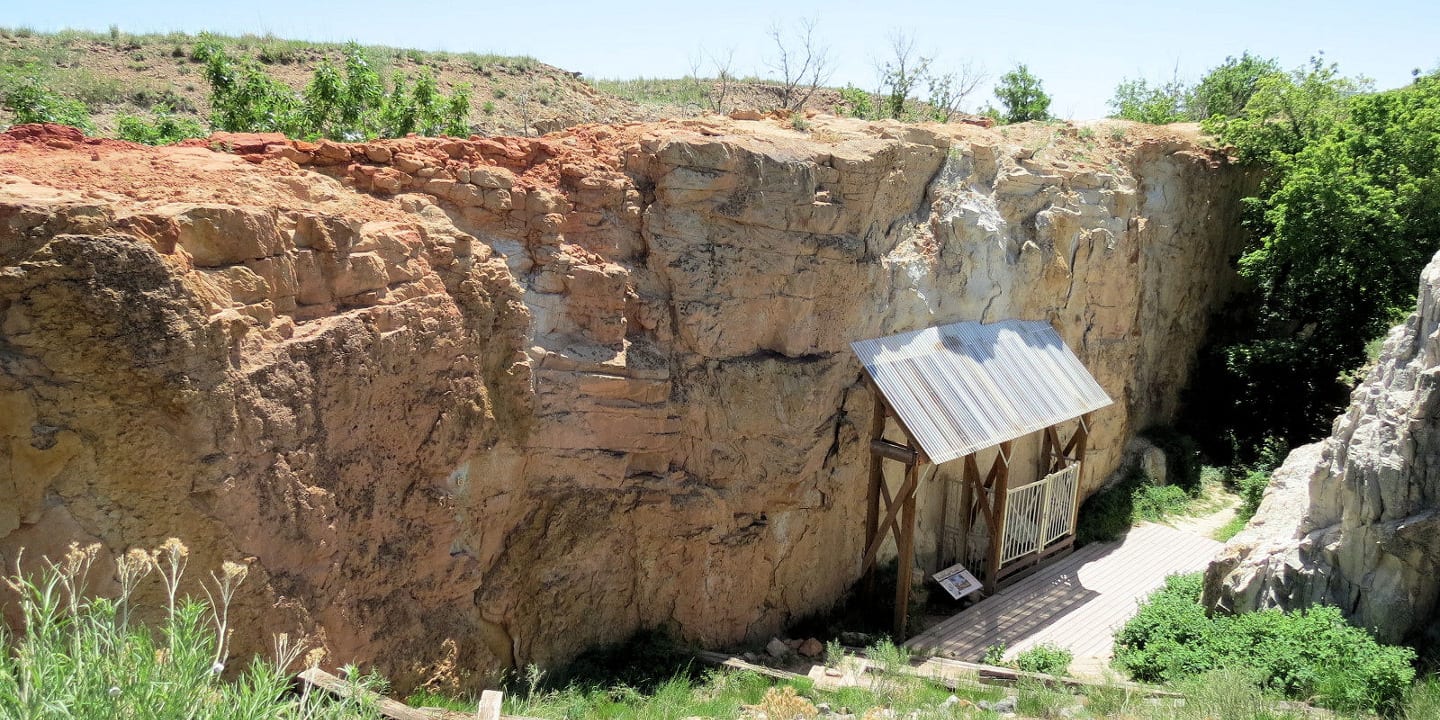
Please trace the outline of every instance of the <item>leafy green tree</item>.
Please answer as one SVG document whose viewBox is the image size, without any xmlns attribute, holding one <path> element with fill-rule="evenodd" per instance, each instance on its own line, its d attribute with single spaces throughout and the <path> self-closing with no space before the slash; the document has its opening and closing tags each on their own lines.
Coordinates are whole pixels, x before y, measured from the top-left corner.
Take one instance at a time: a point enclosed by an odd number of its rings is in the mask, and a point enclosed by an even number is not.
<svg viewBox="0 0 1440 720">
<path fill-rule="evenodd" d="M 1341 376 L 1365 362 L 1364 346 L 1412 306 L 1418 273 L 1440 246 L 1440 75 L 1421 76 L 1410 87 L 1377 94 L 1355 94 L 1366 83 L 1340 77 L 1333 66 L 1314 61 L 1292 76 L 1268 76 L 1237 118 L 1206 122 L 1246 157 L 1266 161 L 1268 177 L 1257 196 L 1248 200 L 1247 220 L 1253 239 L 1240 260 L 1239 272 L 1253 283 L 1253 292 L 1240 299 L 1226 326 L 1230 333 L 1207 352 L 1197 373 L 1191 405 L 1197 432 L 1206 426 L 1224 428 L 1229 438 L 1211 438 L 1206 449 L 1223 457 L 1227 444 L 1234 460 L 1248 463 L 1271 434 L 1293 446 L 1321 435 L 1349 396 Z"/>
<path fill-rule="evenodd" d="M 1212 114 L 1205 120 L 1204 129 L 1235 147 L 1243 159 L 1282 163 L 1312 143 L 1325 136 L 1347 119 L 1349 98 L 1373 90 L 1373 84 L 1368 79 L 1343 77 L 1334 63 L 1325 63 L 1323 57 L 1313 57 L 1307 65 L 1289 74 L 1275 73 L 1260 76 L 1244 108 L 1234 115 Z"/>
<path fill-rule="evenodd" d="M 1234 117 L 1240 115 L 1259 88 L 1261 81 L 1265 78 L 1284 74 L 1277 61 L 1252 55 L 1247 51 L 1239 58 L 1229 57 L 1220 65 L 1211 69 L 1193 90 L 1190 115 L 1194 120 L 1203 120 L 1215 115 Z"/>
<path fill-rule="evenodd" d="M 1004 107 L 1004 118 L 1006 122 L 1014 123 L 1049 119 L 1050 98 L 1043 90 L 1041 81 L 1029 71 L 1027 65 L 1019 64 L 1013 70 L 1001 76 L 994 93 Z"/>
<path fill-rule="evenodd" d="M 1115 94 L 1108 102 L 1111 109 L 1111 117 L 1153 124 L 1166 124 L 1190 120 L 1191 89 L 1177 78 L 1163 84 L 1152 85 L 1144 78 L 1132 80 L 1126 79 L 1117 86 Z"/>
</svg>

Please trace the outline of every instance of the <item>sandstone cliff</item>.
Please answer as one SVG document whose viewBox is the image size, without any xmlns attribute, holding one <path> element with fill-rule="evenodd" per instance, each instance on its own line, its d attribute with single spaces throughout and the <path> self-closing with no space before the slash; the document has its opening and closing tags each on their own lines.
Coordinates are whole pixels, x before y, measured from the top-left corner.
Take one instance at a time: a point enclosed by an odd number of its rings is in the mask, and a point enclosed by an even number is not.
<svg viewBox="0 0 1440 720">
<path fill-rule="evenodd" d="M 237 653 L 257 650 L 271 631 L 306 629 L 328 644 L 334 661 L 373 662 L 405 686 L 450 656 L 465 670 L 558 661 L 583 647 L 659 626 L 711 644 L 761 636 L 835 601 L 856 577 L 861 549 L 869 399 L 847 342 L 957 320 L 1050 319 L 1118 403 L 1096 415 L 1087 492 L 1113 469 L 1129 434 L 1172 413 L 1209 313 L 1228 291 L 1244 173 L 1170 132 L 1106 130 L 1103 140 L 1066 126 L 922 127 L 819 119 L 808 134 L 777 123 L 717 120 L 577 129 L 541 138 L 402 139 L 361 145 L 293 143 L 277 136 L 219 136 L 191 147 L 156 149 L 82 138 L 57 127 L 22 126 L 0 138 L 0 561 L 58 551 L 70 540 L 101 542 L 111 553 L 178 534 L 193 546 L 197 566 L 243 557 L 253 569 L 238 611 Z"/>
<path fill-rule="evenodd" d="M 1440 592 L 1440 448 L 1440 394 L 1436 383 L 1440 364 L 1440 255 L 1422 273 L 1417 311 L 1388 334 L 1377 364 L 1353 393 L 1350 409 L 1336 420 L 1332 435 L 1324 441 L 1296 449 L 1276 472 L 1254 522 L 1231 541 L 1207 572 L 1206 603 L 1224 610 L 1245 611 L 1263 607 L 1298 608 L 1321 602 L 1337 605 L 1359 625 L 1376 630 L 1382 641 L 1437 640 Z"/>
</svg>

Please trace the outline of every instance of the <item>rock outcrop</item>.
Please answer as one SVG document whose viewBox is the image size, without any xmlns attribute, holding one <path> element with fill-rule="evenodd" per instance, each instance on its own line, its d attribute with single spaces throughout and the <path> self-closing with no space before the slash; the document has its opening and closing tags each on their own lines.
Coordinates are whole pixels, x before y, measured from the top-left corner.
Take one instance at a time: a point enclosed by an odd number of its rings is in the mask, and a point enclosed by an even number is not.
<svg viewBox="0 0 1440 720">
<path fill-rule="evenodd" d="M 191 543 L 196 568 L 243 557 L 252 569 L 237 609 L 236 653 L 260 650 L 270 632 L 307 630 L 329 647 L 333 661 L 374 663 L 402 686 L 424 680 L 440 665 L 476 672 L 522 663 L 553 664 L 582 648 L 660 626 L 710 644 L 762 637 L 837 600 L 859 572 L 870 400 L 848 342 L 948 321 L 1050 319 L 1118 403 L 1096 414 L 1086 491 L 1106 477 L 1133 431 L 1170 417 L 1210 313 L 1229 291 L 1239 203 L 1252 178 L 1173 132 L 1034 127 L 924 127 L 819 119 L 808 134 L 774 122 L 709 121 L 580 128 L 542 138 L 405 139 L 357 145 L 292 142 L 278 136 L 218 136 L 189 147 L 155 149 L 85 138 L 55 126 L 21 126 L 0 139 L 0 561 L 59 552 L 70 540 L 101 542 L 110 554 L 175 535 Z"/>
<path fill-rule="evenodd" d="M 1353 392 L 1350 408 L 1335 421 L 1332 435 L 1321 442 L 1295 449 L 1275 475 L 1253 522 L 1233 539 L 1207 572 L 1206 603 L 1223 610 L 1245 611 L 1263 607 L 1302 608 L 1319 602 L 1337 605 L 1357 624 L 1376 631 L 1383 641 L 1419 640 L 1433 642 L 1440 636 L 1440 487 L 1440 323 L 1440 258 L 1437 254 L 1421 276 L 1417 311 L 1388 334 L 1376 365 Z"/>
</svg>

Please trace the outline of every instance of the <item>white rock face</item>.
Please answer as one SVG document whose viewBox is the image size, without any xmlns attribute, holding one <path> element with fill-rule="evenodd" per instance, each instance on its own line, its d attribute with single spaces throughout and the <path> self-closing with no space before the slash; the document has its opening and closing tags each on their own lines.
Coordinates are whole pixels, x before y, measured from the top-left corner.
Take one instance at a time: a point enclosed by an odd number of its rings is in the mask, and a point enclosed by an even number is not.
<svg viewBox="0 0 1440 720">
<path fill-rule="evenodd" d="M 1206 602 L 1222 610 L 1245 611 L 1265 607 L 1295 608 L 1321 602 L 1337 605 L 1359 625 L 1376 630 L 1382 640 L 1393 641 L 1435 634 L 1440 582 L 1440 432 L 1436 431 L 1440 400 L 1436 379 L 1440 369 L 1440 260 L 1439 254 L 1422 273 L 1417 311 L 1389 333 L 1376 366 L 1353 392 L 1351 407 L 1335 423 L 1332 435 L 1324 441 L 1295 450 L 1277 472 L 1254 521 L 1231 541 L 1207 574 Z"/>
</svg>

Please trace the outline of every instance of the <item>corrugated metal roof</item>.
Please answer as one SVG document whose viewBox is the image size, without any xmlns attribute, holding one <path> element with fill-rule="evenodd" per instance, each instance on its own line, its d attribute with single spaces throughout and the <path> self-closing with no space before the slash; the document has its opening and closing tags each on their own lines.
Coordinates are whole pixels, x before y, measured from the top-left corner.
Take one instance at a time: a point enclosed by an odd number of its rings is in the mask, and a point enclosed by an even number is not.
<svg viewBox="0 0 1440 720">
<path fill-rule="evenodd" d="M 882 338 L 852 342 L 851 346 L 883 394 L 933 463 L 943 463 L 1073 418 L 1108 405 L 1113 402 L 1047 322 L 1008 320 L 989 324 L 962 322 Z"/>
</svg>

